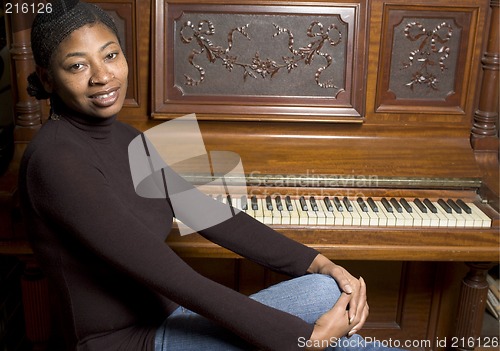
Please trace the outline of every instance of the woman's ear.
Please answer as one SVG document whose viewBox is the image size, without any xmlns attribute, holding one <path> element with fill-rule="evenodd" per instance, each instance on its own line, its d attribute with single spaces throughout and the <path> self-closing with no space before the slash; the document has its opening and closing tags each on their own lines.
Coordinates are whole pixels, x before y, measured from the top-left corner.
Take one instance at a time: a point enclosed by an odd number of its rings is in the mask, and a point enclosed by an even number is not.
<svg viewBox="0 0 500 351">
<path fill-rule="evenodd" d="M 36 72 L 43 86 L 45 91 L 50 94 L 53 92 L 53 83 L 51 75 L 48 70 L 49 69 L 43 68 L 45 67 L 36 66 Z"/>
</svg>

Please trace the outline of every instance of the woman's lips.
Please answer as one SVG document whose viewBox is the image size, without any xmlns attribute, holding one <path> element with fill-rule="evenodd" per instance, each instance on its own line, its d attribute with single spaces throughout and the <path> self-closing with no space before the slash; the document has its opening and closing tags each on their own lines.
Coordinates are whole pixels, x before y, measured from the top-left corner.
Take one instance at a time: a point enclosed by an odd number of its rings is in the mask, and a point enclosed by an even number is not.
<svg viewBox="0 0 500 351">
<path fill-rule="evenodd" d="M 100 92 L 97 93 L 90 96 L 90 98 L 93 104 L 99 107 L 107 107 L 111 106 L 118 100 L 119 96 L 119 88 L 114 88 L 106 91 Z"/>
</svg>

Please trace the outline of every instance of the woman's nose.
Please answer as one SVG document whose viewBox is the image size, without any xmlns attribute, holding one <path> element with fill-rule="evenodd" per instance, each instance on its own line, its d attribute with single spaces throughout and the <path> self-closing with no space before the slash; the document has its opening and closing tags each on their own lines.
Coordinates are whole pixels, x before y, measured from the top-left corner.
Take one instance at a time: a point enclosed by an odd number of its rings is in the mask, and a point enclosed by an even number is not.
<svg viewBox="0 0 500 351">
<path fill-rule="evenodd" d="M 90 86 L 97 85 L 104 85 L 110 82 L 114 77 L 113 73 L 106 69 L 106 67 L 99 67 L 94 70 L 94 71 L 89 81 Z"/>
</svg>

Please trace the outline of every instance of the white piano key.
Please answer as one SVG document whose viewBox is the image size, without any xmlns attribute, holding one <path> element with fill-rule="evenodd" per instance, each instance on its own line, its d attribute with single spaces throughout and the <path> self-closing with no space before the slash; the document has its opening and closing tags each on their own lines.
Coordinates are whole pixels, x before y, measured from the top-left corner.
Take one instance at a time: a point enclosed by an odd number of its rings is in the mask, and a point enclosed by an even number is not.
<svg viewBox="0 0 500 351">
<path fill-rule="evenodd" d="M 273 205 L 273 210 L 271 211 L 272 219 L 272 224 L 273 224 L 277 225 L 282 224 L 282 216 L 281 211 L 280 211 L 274 206 Z"/>
<path fill-rule="evenodd" d="M 353 209 L 355 211 L 358 213 L 360 220 L 360 225 L 364 226 L 368 226 L 370 223 L 370 218 L 367 212 L 364 212 L 361 208 L 357 201 L 352 201 Z"/>
<path fill-rule="evenodd" d="M 290 219 L 290 224 L 293 225 L 299 225 L 300 223 L 300 217 L 297 209 L 295 200 L 291 200 L 292 209 L 293 210 L 289 211 Z"/>
<path fill-rule="evenodd" d="M 381 226 L 380 222 L 381 222 L 379 214 L 379 212 L 373 212 L 373 211 L 369 205 L 367 214 L 369 217 L 369 226 L 375 226 L 373 227 L 380 226 Z M 384 225 L 385 227 L 385 224 Z"/>
<path fill-rule="evenodd" d="M 350 201 L 352 209 L 352 210 L 350 213 L 345 207 L 344 211 L 351 214 L 352 218 L 352 225 L 355 226 L 360 226 L 361 224 L 361 216 L 358 210 L 359 209 L 354 206 L 355 201 Z"/>
<path fill-rule="evenodd" d="M 335 218 L 333 212 L 328 210 L 326 204 L 325 205 L 324 201 L 320 201 L 319 204 L 320 209 L 322 210 L 325 216 L 325 224 L 328 225 L 333 225 L 335 224 L 334 221 Z"/>
<path fill-rule="evenodd" d="M 472 209 L 472 213 L 474 217 L 478 218 L 478 226 L 483 227 L 491 227 L 491 219 L 474 204 L 472 203 L 468 203 L 467 205 Z"/>
<path fill-rule="evenodd" d="M 386 212 L 382 211 L 380 207 L 383 206 L 380 201 L 374 201 L 376 205 L 378 208 L 378 212 L 373 212 L 373 214 L 377 216 L 378 220 L 378 226 L 383 227 L 387 226 L 388 220 Z"/>
<path fill-rule="evenodd" d="M 463 215 L 464 211 L 460 212 L 462 213 L 457 213 L 453 208 L 452 210 L 452 214 L 455 219 L 455 226 L 461 228 L 465 227 L 466 225 L 466 220 L 464 216 Z"/>
<path fill-rule="evenodd" d="M 439 217 L 435 214 L 430 211 L 431 210 L 426 207 L 428 212 L 422 212 L 415 203 L 412 202 L 411 205 L 419 211 L 418 213 L 422 216 L 423 220 L 423 226 L 436 227 L 440 226 L 439 225 Z"/>
<path fill-rule="evenodd" d="M 408 213 L 404 206 L 403 205 L 403 209 L 402 213 L 404 226 L 413 227 L 414 225 L 414 221 L 415 217 L 413 215 L 413 210 L 412 213 Z"/>
<path fill-rule="evenodd" d="M 280 211 L 281 219 L 281 224 L 286 225 L 290 225 L 292 224 L 291 217 L 291 213 L 287 210 L 285 206 L 282 207 L 284 208 Z"/>
<path fill-rule="evenodd" d="M 303 210 L 299 200 L 293 200 L 299 216 L 299 224 L 302 225 L 308 225 L 309 219 L 309 217 L 306 211 Z"/>
<path fill-rule="evenodd" d="M 326 215 L 324 211 L 322 209 L 320 205 L 320 203 L 323 201 L 317 201 L 317 205 L 318 209 L 317 211 L 314 211 L 316 218 L 316 224 L 319 225 L 326 225 Z M 310 208 L 312 209 L 312 205 Z"/>
<path fill-rule="evenodd" d="M 412 226 L 417 227 L 425 226 L 429 226 L 431 220 L 427 219 L 427 221 L 423 218 L 423 214 L 413 202 L 408 202 L 409 206 L 411 206 L 412 210 L 411 214 L 413 219 Z"/>
<path fill-rule="evenodd" d="M 352 213 L 348 211 L 344 208 L 345 209 L 341 212 L 337 212 L 343 217 L 343 222 L 342 220 L 343 225 L 347 226 L 351 226 L 354 225 Z"/>
<path fill-rule="evenodd" d="M 334 218 L 334 225 L 339 226 L 343 226 L 344 224 L 344 216 L 334 205 L 332 213 Z"/>
<path fill-rule="evenodd" d="M 381 201 L 375 201 L 379 209 L 379 213 L 381 213 L 384 217 L 386 226 L 395 226 L 396 224 L 396 218 L 393 213 L 389 213 L 384 206 Z"/>
<path fill-rule="evenodd" d="M 437 202 L 432 202 L 432 204 L 436 207 L 437 211 L 437 213 L 436 214 L 439 219 L 439 227 L 445 227 L 452 226 L 452 223 L 449 223 L 450 219 L 448 215 Z"/>
<path fill-rule="evenodd" d="M 310 202 L 309 199 L 306 199 L 307 208 L 308 224 L 309 225 L 317 225 L 318 223 L 318 216 L 316 212 L 316 211 L 313 210 Z"/>
<path fill-rule="evenodd" d="M 261 201 L 260 202 L 258 198 L 257 203 L 258 207 L 255 211 L 254 209 L 254 218 L 259 221 L 263 223 L 264 223 L 264 214 L 263 207 Z"/>
<path fill-rule="evenodd" d="M 446 212 L 441 205 L 437 202 L 436 201 L 435 205 L 438 210 L 443 216 L 447 218 L 446 228 L 447 227 L 456 227 L 457 225 L 457 220 L 456 216 L 451 213 Z"/>
<path fill-rule="evenodd" d="M 272 211 L 268 210 L 267 205 L 266 207 L 266 202 L 265 198 L 263 198 L 258 200 L 259 209 L 262 209 L 263 215 L 263 223 L 268 225 L 273 224 L 273 215 Z"/>
<path fill-rule="evenodd" d="M 391 213 L 394 215 L 395 219 L 395 226 L 404 226 L 405 224 L 405 218 L 402 213 L 400 213 L 394 208 L 393 212 Z"/>
<path fill-rule="evenodd" d="M 469 228 L 473 228 L 475 225 L 477 218 L 471 214 L 467 213 L 464 211 L 463 210 L 461 216 L 463 217 L 464 221 L 465 222 L 464 227 Z"/>
</svg>

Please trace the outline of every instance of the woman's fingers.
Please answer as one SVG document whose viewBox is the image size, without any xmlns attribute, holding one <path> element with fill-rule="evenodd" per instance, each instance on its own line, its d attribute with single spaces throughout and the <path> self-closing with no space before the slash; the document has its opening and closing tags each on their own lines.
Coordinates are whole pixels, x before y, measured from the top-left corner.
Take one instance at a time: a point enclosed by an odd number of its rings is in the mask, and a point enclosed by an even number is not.
<svg viewBox="0 0 500 351">
<path fill-rule="evenodd" d="M 351 330 L 348 334 L 348 336 L 350 336 L 356 333 L 361 330 L 368 316 L 369 312 L 369 307 L 366 303 L 362 311 L 362 312 L 359 313 L 360 319 L 360 320 L 357 324 L 353 326 Z"/>
<path fill-rule="evenodd" d="M 357 286 L 353 291 L 351 300 L 349 304 L 349 308 L 348 312 L 349 316 L 350 323 L 358 323 L 361 319 L 363 317 L 362 313 L 365 307 L 366 303 L 366 285 L 364 280 L 361 276 L 357 281 Z"/>
</svg>

